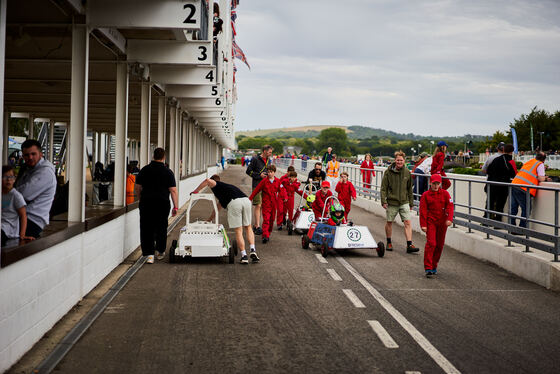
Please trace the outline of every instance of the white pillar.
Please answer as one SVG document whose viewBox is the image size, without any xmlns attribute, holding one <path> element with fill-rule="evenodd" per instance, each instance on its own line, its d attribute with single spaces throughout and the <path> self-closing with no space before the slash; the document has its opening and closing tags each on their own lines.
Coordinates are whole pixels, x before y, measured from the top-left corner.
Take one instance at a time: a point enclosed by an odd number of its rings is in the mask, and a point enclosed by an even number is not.
<svg viewBox="0 0 560 374">
<path fill-rule="evenodd" d="M 169 166 L 175 175 L 177 186 L 179 185 L 180 177 L 180 172 L 179 168 L 180 162 L 180 153 L 181 133 L 182 113 L 181 109 L 177 107 L 176 110 L 175 133 L 174 134 L 174 151 L 175 149 L 174 158 L 174 164 Z"/>
<path fill-rule="evenodd" d="M 34 118 L 35 118 L 33 114 L 29 114 L 28 117 L 28 138 L 30 139 L 34 139 Z"/>
<path fill-rule="evenodd" d="M 10 112 L 7 111 L 4 113 L 2 125 L 3 127 L 2 137 L 3 135 L 2 148 L 2 164 L 7 164 L 8 162 L 9 136 L 9 124 Z M 3 91 L 2 94 L 3 96 Z M 2 107 L 3 109 L 3 104 Z"/>
<path fill-rule="evenodd" d="M 54 160 L 54 133 L 55 121 L 50 119 L 49 126 L 48 149 L 48 160 L 52 163 Z M 93 155 L 93 151 L 92 149 L 92 153 Z"/>
<path fill-rule="evenodd" d="M 116 112 L 115 135 L 115 170 L 113 195 L 114 197 L 114 206 L 124 206 L 126 201 L 126 177 L 127 137 L 128 113 L 128 88 L 129 84 L 128 65 L 125 63 L 117 63 L 116 91 Z"/>
<path fill-rule="evenodd" d="M 193 168 L 194 150 L 193 146 L 194 126 L 194 121 L 191 117 L 187 123 L 188 127 L 188 150 L 189 154 L 188 161 L 188 174 L 193 174 Z"/>
<path fill-rule="evenodd" d="M 188 152 L 188 128 L 189 118 L 187 118 L 183 121 L 182 126 L 182 166 L 181 175 L 185 176 L 187 175 L 189 155 Z"/>
<path fill-rule="evenodd" d="M 166 101 L 164 96 L 160 96 L 158 99 L 158 132 L 157 147 L 165 148 L 165 140 L 166 106 Z"/>
<path fill-rule="evenodd" d="M 141 94 L 141 124 L 140 147 L 140 163 L 141 167 L 147 165 L 150 161 L 150 129 L 151 107 L 151 83 L 142 83 Z"/>
<path fill-rule="evenodd" d="M 67 143 L 68 154 L 67 161 L 68 168 L 67 173 L 71 186 L 69 190 L 69 199 L 68 222 L 83 222 L 85 219 L 85 205 L 84 201 L 85 193 L 85 173 L 86 157 L 85 146 L 87 119 L 88 77 L 89 31 L 85 25 L 73 25 L 72 30 L 72 59 L 70 117 L 69 132 L 70 137 Z"/>
<path fill-rule="evenodd" d="M 169 151 L 167 156 L 169 167 L 173 172 L 173 166 L 175 162 L 175 140 L 176 138 L 175 133 L 176 123 L 176 119 L 177 112 L 175 106 L 170 106 L 170 118 L 169 141 Z"/>
</svg>

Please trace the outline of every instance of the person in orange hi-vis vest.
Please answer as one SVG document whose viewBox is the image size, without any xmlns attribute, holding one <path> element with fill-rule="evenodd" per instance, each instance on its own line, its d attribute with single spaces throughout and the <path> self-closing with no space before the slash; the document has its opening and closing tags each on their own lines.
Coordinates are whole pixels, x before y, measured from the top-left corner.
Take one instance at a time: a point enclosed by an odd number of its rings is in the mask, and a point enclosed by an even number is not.
<svg viewBox="0 0 560 374">
<path fill-rule="evenodd" d="M 332 154 L 332 159 L 327 163 L 326 176 L 326 180 L 329 181 L 330 185 L 331 192 L 334 192 L 335 187 L 339 177 L 340 164 L 337 160 L 337 156 L 336 154 Z"/>
<path fill-rule="evenodd" d="M 133 166 L 129 164 L 127 167 L 126 191 L 126 205 L 132 204 L 135 200 L 135 184 L 136 178 L 134 174 L 132 174 L 132 172 Z"/>
<path fill-rule="evenodd" d="M 546 154 L 539 152 L 534 159 L 532 159 L 525 163 L 516 175 L 512 182 L 515 185 L 527 185 L 538 186 L 540 182 L 543 182 L 548 180 L 545 174 L 544 162 L 546 158 Z M 530 199 L 527 211 L 527 187 L 514 186 L 512 187 L 510 203 L 510 214 L 514 216 L 517 215 L 519 207 L 521 207 L 521 217 L 526 218 L 530 216 L 532 202 Z M 529 188 L 529 194 L 532 200 L 537 195 L 537 189 Z M 525 228 L 527 227 L 527 223 L 526 219 L 521 219 L 519 226 Z M 511 217 L 510 218 L 510 224 L 516 225 L 516 219 Z"/>
</svg>

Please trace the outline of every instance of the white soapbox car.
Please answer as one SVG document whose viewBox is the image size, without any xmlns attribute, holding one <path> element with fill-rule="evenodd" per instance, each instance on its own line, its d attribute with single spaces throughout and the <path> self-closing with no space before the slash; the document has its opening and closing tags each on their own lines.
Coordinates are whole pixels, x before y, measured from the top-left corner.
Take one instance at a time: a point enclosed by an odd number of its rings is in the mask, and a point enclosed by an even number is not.
<svg viewBox="0 0 560 374">
<path fill-rule="evenodd" d="M 237 254 L 237 246 L 234 240 L 230 243 L 225 229 L 222 225 L 218 223 L 218 211 L 215 196 L 211 193 L 202 194 L 192 194 L 186 212 L 186 225 L 181 228 L 178 241 L 173 240 L 169 253 L 169 263 L 175 263 L 180 259 L 184 259 L 190 257 L 217 257 L 228 258 L 230 264 L 234 262 L 235 257 Z M 210 201 L 214 210 L 214 222 L 202 221 L 198 220 L 194 222 L 190 222 L 191 210 L 196 203 L 202 200 Z"/>
</svg>

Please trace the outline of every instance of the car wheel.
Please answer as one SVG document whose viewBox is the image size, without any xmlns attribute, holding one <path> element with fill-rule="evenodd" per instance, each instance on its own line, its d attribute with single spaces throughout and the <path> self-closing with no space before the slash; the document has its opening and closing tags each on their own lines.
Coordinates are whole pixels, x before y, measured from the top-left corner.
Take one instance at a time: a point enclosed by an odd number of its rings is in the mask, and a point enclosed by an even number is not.
<svg viewBox="0 0 560 374">
<path fill-rule="evenodd" d="M 385 244 L 381 241 L 377 243 L 377 246 L 376 250 L 379 257 L 383 257 L 385 253 Z"/>
<path fill-rule="evenodd" d="M 288 235 L 293 235 L 293 224 L 291 220 L 288 220 L 287 223 Z"/>
<path fill-rule="evenodd" d="M 328 253 L 328 246 L 326 242 L 324 242 L 321 246 L 321 254 L 323 257 L 327 257 Z"/>
<path fill-rule="evenodd" d="M 238 249 L 237 248 L 237 243 L 235 239 L 233 239 L 231 243 L 231 245 L 229 249 L 229 263 L 232 264 L 234 263 L 236 254 L 237 254 Z"/>
<path fill-rule="evenodd" d="M 308 235 L 302 235 L 302 248 L 305 249 L 309 249 L 309 243 L 310 245 L 309 238 L 306 236 Z"/>
<path fill-rule="evenodd" d="M 176 263 L 178 259 L 176 255 L 175 254 L 175 250 L 177 247 L 177 240 L 173 240 L 170 247 L 169 252 L 169 263 Z"/>
</svg>

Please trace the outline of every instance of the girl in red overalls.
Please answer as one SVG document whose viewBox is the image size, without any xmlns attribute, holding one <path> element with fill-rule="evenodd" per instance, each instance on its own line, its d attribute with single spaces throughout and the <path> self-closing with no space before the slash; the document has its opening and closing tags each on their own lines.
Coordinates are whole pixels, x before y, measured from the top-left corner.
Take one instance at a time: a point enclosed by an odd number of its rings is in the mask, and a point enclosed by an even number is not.
<svg viewBox="0 0 560 374">
<path fill-rule="evenodd" d="M 335 190 L 338 194 L 339 201 L 344 208 L 344 216 L 346 220 L 351 209 L 351 201 L 356 199 L 356 191 L 352 183 L 348 179 L 348 172 L 341 172 L 341 180 L 337 184 Z"/>
<path fill-rule="evenodd" d="M 444 163 L 447 149 L 448 145 L 445 141 L 439 141 L 433 156 L 432 161 L 431 169 L 430 171 L 431 175 L 439 174 L 443 177 L 446 177 L 446 174 L 444 170 Z M 441 187 L 446 190 L 452 185 L 448 178 L 444 178 Z"/>
<path fill-rule="evenodd" d="M 452 200 L 448 192 L 441 188 L 442 177 L 438 174 L 431 175 L 430 189 L 422 195 L 420 203 L 420 224 L 421 228 L 426 234 L 426 243 L 424 253 L 424 263 L 425 273 L 428 278 L 437 274 L 437 266 L 442 253 L 447 229 L 452 223 L 454 209 Z"/>
<path fill-rule="evenodd" d="M 365 159 L 362 163 L 360 167 L 361 174 L 362 176 L 363 187 L 367 189 L 371 189 L 372 179 L 375 176 L 374 165 L 373 161 L 371 160 L 371 156 L 369 153 L 365 155 Z"/>
<path fill-rule="evenodd" d="M 288 211 L 288 205 L 289 201 L 281 200 L 280 193 L 277 202 L 277 210 L 276 215 L 277 219 L 278 231 L 282 230 L 282 226 L 286 223 L 285 218 Z M 295 168 L 292 166 L 288 166 L 287 173 L 280 178 L 280 183 L 281 181 L 282 188 L 286 188 L 290 180 L 289 176 L 291 172 L 295 172 Z M 288 197 L 290 192 L 287 188 L 286 193 Z M 292 211 L 293 209 L 293 201 L 292 202 Z M 296 180 L 297 178 L 297 172 L 296 174 Z M 293 200 L 293 194 L 291 199 Z M 299 183 L 298 186 L 299 189 Z"/>
</svg>

